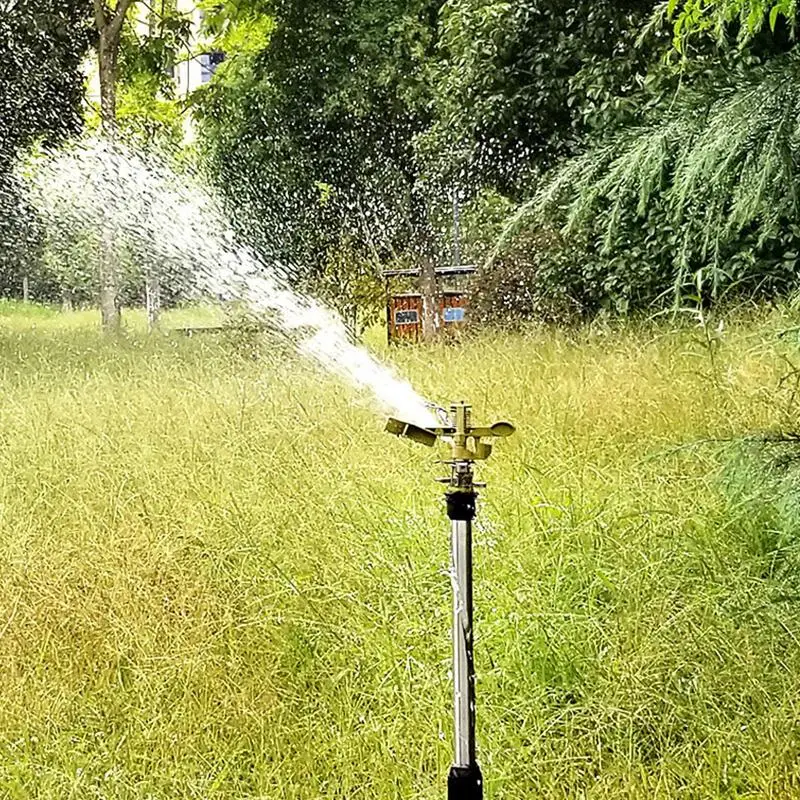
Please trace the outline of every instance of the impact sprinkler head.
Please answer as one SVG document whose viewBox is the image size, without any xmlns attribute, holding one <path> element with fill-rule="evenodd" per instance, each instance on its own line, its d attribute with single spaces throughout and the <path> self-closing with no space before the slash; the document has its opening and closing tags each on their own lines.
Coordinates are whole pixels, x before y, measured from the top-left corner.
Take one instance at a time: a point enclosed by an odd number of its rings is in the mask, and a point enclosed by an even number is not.
<svg viewBox="0 0 800 800">
<path fill-rule="evenodd" d="M 451 462 L 471 462 L 488 459 L 492 451 L 492 443 L 484 440 L 510 436 L 516 430 L 511 423 L 504 421 L 497 422 L 487 427 L 471 426 L 471 407 L 463 402 L 452 404 L 450 410 L 449 424 L 437 427 L 424 427 L 392 418 L 388 420 L 385 430 L 390 433 L 407 438 L 427 446 L 433 446 L 439 438 L 446 440 L 451 446 Z"/>
</svg>

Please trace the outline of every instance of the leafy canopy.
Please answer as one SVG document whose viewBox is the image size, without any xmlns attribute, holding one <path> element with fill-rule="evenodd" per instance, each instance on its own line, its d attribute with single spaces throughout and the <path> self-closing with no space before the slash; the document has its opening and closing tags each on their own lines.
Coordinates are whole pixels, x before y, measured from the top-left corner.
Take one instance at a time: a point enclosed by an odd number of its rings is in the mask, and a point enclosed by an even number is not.
<svg viewBox="0 0 800 800">
<path fill-rule="evenodd" d="M 272 227 L 270 239 L 294 262 L 318 267 L 330 242 L 359 229 L 363 241 L 364 219 L 370 219 L 375 239 L 392 240 L 407 211 L 407 198 L 421 176 L 412 142 L 430 124 L 432 107 L 429 70 L 435 47 L 440 0 L 336 0 L 281 0 L 247 3 L 241 0 L 234 15 L 230 10 L 213 21 L 227 41 L 242 42 L 241 28 L 261 30 L 262 49 L 239 52 L 222 65 L 214 81 L 197 96 L 197 110 L 205 146 L 221 185 L 267 227 Z"/>
<path fill-rule="evenodd" d="M 439 59 L 433 86 L 437 117 L 429 138 L 438 159 L 455 161 L 454 167 L 475 182 L 493 185 L 511 193 L 527 194 L 536 173 L 553 165 L 560 158 L 580 152 L 591 132 L 619 124 L 635 111 L 630 99 L 641 86 L 648 58 L 646 51 L 633 46 L 643 24 L 652 12 L 652 0 L 625 0 L 612 4 L 586 0 L 521 0 L 510 2 L 494 0 L 449 0 L 442 9 Z"/>
<path fill-rule="evenodd" d="M 78 131 L 82 123 L 83 79 L 80 66 L 90 44 L 89 7 L 83 0 L 25 0 L 25 2 L 0 2 L 0 292 L 5 293 L 18 286 L 22 274 L 29 274 L 31 266 L 37 259 L 40 242 L 33 225 L 32 215 L 17 191 L 11 173 L 18 152 L 39 140 L 51 145 Z"/>
<path fill-rule="evenodd" d="M 82 0 L 28 0 L 22 3 L 0 4 L 0 121 L 0 168 L 13 157 L 15 149 L 43 136 L 50 141 L 55 141 L 79 129 L 81 125 L 82 81 L 80 65 L 90 43 L 89 8 Z"/>
<path fill-rule="evenodd" d="M 750 40 L 768 24 L 770 29 L 774 32 L 780 19 L 784 18 L 793 30 L 797 15 L 797 0 L 670 0 L 664 4 L 667 14 L 673 21 L 676 47 L 680 50 L 684 49 L 689 39 L 703 33 L 712 33 L 718 41 L 724 41 L 733 25 L 737 30 L 737 37 L 742 42 Z"/>
</svg>

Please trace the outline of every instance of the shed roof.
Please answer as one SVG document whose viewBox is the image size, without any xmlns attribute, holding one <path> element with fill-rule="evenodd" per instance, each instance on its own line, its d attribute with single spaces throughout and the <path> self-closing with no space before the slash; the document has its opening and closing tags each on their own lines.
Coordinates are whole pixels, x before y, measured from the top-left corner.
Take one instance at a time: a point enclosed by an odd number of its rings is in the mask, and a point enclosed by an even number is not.
<svg viewBox="0 0 800 800">
<path fill-rule="evenodd" d="M 477 272 L 477 265 L 452 265 L 450 266 L 435 267 L 434 272 L 438 275 L 446 275 L 469 274 Z M 420 276 L 421 272 L 421 268 L 406 269 L 386 270 L 382 273 L 384 278 L 397 277 L 411 277 Z"/>
</svg>

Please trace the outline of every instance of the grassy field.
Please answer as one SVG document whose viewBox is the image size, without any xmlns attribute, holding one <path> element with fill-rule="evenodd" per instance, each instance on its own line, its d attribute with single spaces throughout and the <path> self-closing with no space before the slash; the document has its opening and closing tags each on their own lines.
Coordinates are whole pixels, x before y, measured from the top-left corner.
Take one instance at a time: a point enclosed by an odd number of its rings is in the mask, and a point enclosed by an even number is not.
<svg viewBox="0 0 800 800">
<path fill-rule="evenodd" d="M 0 798 L 319 798 L 431 800 L 442 798 L 450 754 L 448 535 L 433 452 L 385 435 L 380 414 L 348 387 L 261 341 L 240 338 L 147 336 L 138 317 L 118 342 L 103 341 L 93 313 L 67 314 L 0 304 Z M 486 467 L 475 553 L 479 744 L 489 800 L 544 798 L 790 798 L 800 796 L 800 566 L 791 488 L 785 480 L 762 481 L 738 439 L 754 432 L 797 426 L 798 333 L 777 334 L 797 323 L 797 313 L 772 310 L 729 318 L 722 333 L 669 323 L 478 336 L 460 347 L 386 349 L 376 331 L 371 346 L 433 400 L 469 399 L 483 419 L 511 418 L 520 434 L 500 444 Z"/>
</svg>

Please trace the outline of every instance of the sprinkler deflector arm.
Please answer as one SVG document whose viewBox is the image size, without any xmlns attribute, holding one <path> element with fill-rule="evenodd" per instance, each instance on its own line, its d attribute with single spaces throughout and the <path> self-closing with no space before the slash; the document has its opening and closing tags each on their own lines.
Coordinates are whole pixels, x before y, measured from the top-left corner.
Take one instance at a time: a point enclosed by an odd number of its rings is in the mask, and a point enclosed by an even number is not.
<svg viewBox="0 0 800 800">
<path fill-rule="evenodd" d="M 448 776 L 448 800 L 483 800 L 483 778 L 476 758 L 475 735 L 475 688 L 473 619 L 472 523 L 475 517 L 477 494 L 475 490 L 473 461 L 487 459 L 493 446 L 484 439 L 510 436 L 515 429 L 509 422 L 499 422 L 489 427 L 471 427 L 470 406 L 460 402 L 451 407 L 451 425 L 433 428 L 428 428 L 390 418 L 386 426 L 387 431 L 428 446 L 433 446 L 439 438 L 446 439 L 451 448 L 451 475 L 439 480 L 447 485 L 446 497 L 448 516 L 451 522 L 451 573 L 453 599 L 454 761 Z"/>
<path fill-rule="evenodd" d="M 498 422 L 489 427 L 470 427 L 469 422 L 469 406 L 460 404 L 452 406 L 455 417 L 456 425 L 430 428 L 409 423 L 390 417 L 384 429 L 388 432 L 430 447 L 434 446 L 439 438 L 452 440 L 452 460 L 474 461 L 487 459 L 492 451 L 492 445 L 482 440 L 487 438 L 506 437 L 514 433 L 515 427 L 510 422 Z M 464 419 L 459 420 L 459 415 Z M 459 426 L 460 420 L 463 424 Z"/>
</svg>

